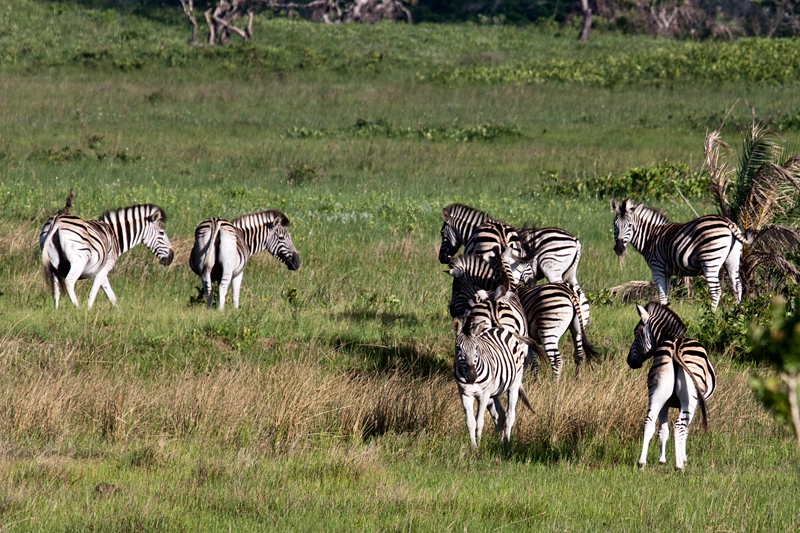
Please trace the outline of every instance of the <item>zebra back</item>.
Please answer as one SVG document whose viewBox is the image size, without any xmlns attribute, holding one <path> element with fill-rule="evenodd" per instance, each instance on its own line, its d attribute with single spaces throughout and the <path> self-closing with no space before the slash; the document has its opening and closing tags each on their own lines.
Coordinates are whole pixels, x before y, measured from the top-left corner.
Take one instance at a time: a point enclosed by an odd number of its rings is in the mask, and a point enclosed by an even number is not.
<svg viewBox="0 0 800 533">
<path fill-rule="evenodd" d="M 266 250 L 284 264 L 291 270 L 297 270 L 300 266 L 300 260 L 299 255 L 286 228 L 290 223 L 288 216 L 274 209 L 255 213 L 243 215 L 231 221 L 232 225 L 240 231 L 240 237 L 246 245 L 249 255 Z"/>
<path fill-rule="evenodd" d="M 123 253 L 142 242 L 159 260 L 162 265 L 170 265 L 174 257 L 174 253 L 164 227 L 166 220 L 166 215 L 162 208 L 151 204 L 143 204 L 134 206 L 105 211 L 97 220 L 109 226 L 113 234 L 118 255 Z"/>
</svg>

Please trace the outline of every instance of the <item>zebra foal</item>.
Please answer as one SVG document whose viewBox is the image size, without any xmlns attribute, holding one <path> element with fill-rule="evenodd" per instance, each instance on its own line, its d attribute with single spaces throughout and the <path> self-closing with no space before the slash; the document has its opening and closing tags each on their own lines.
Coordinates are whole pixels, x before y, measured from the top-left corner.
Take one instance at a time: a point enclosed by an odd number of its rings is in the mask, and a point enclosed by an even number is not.
<svg viewBox="0 0 800 533">
<path fill-rule="evenodd" d="M 289 219 L 281 212 L 274 209 L 240 216 L 230 222 L 219 218 L 211 218 L 200 223 L 195 230 L 195 240 L 190 256 L 189 263 L 191 270 L 201 278 L 207 306 L 211 308 L 213 297 L 212 282 L 218 282 L 218 308 L 223 310 L 228 287 L 231 286 L 233 306 L 238 309 L 241 283 L 245 266 L 250 256 L 262 250 L 267 250 L 291 270 L 297 270 L 300 266 L 299 255 L 286 228 L 290 223 Z"/>
<path fill-rule="evenodd" d="M 671 223 L 661 211 L 638 204 L 626 199 L 619 203 L 612 197 L 610 206 L 615 212 L 614 225 L 615 253 L 622 257 L 628 243 L 641 253 L 651 270 L 653 280 L 657 287 L 660 304 L 668 304 L 669 279 L 674 276 L 696 276 L 702 273 L 706 279 L 710 294 L 712 311 L 716 311 L 721 295 L 719 276 L 722 265 L 726 267 L 732 284 L 736 303 L 741 302 L 742 288 L 739 273 L 739 266 L 742 247 L 748 240 L 735 223 L 721 215 L 707 215 L 685 223 Z"/>
<path fill-rule="evenodd" d="M 142 242 L 158 258 L 161 264 L 168 267 L 175 256 L 164 227 L 166 215 L 159 206 L 145 204 L 107 211 L 97 220 L 83 220 L 75 216 L 63 214 L 54 216 L 45 223 L 39 237 L 41 256 L 46 278 L 51 287 L 56 310 L 59 305 L 61 287 L 65 288 L 73 304 L 80 307 L 73 287 L 78 279 L 94 278 L 87 302 L 88 309 L 92 307 L 98 291 L 101 287 L 112 304 L 116 306 L 116 297 L 108 281 L 108 274 L 121 254 Z"/>
<path fill-rule="evenodd" d="M 715 389 L 715 373 L 706 351 L 697 341 L 685 338 L 686 327 L 677 315 L 669 308 L 659 303 L 650 302 L 646 308 L 636 305 L 641 319 L 634 331 L 634 340 L 627 359 L 628 365 L 634 369 L 641 368 L 645 360 L 652 357 L 653 363 L 648 375 L 648 406 L 643 433 L 643 447 L 638 463 L 640 470 L 646 465 L 649 443 L 656 431 L 656 418 L 658 422 L 658 431 L 660 446 L 659 463 L 664 464 L 666 460 L 666 444 L 669 437 L 668 414 L 670 407 L 679 408 L 680 412 L 674 426 L 676 463 L 676 469 L 683 470 L 686 462 L 686 444 L 688 429 L 696 408 L 699 404 L 703 417 L 703 428 L 707 428 L 707 414 L 706 401 L 711 398 Z"/>
</svg>

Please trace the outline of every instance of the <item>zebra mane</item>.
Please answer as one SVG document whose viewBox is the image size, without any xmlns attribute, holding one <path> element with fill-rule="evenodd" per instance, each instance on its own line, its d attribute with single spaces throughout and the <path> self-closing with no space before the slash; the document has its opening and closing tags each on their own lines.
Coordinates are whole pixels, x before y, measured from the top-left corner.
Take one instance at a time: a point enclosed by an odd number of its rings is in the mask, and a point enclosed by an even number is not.
<svg viewBox="0 0 800 533">
<path fill-rule="evenodd" d="M 632 214 L 633 214 L 639 217 L 646 218 L 657 223 L 665 223 L 669 222 L 669 218 L 664 211 L 658 208 L 650 207 L 643 204 L 639 204 L 634 207 Z M 622 208 L 623 210 L 627 200 L 622 203 Z"/>
<path fill-rule="evenodd" d="M 645 309 L 650 315 L 650 320 L 651 330 L 657 330 L 667 334 L 672 337 L 681 337 L 685 336 L 687 330 L 686 326 L 679 316 L 670 308 L 655 301 L 651 301 L 647 305 Z"/>
<path fill-rule="evenodd" d="M 162 223 L 167 221 L 167 217 L 165 211 L 161 208 L 153 204 L 140 204 L 132 206 L 107 210 L 97 218 L 100 221 L 110 221 L 118 212 L 129 212 L 138 211 L 143 212 L 145 216 L 151 216 L 154 214 L 158 214 L 158 218 Z"/>
<path fill-rule="evenodd" d="M 262 226 L 272 224 L 277 220 L 279 224 L 285 227 L 290 225 L 290 221 L 286 215 L 280 211 L 276 210 L 266 210 L 260 212 L 245 214 L 231 220 L 231 224 L 238 228 Z"/>
<path fill-rule="evenodd" d="M 465 218 L 465 215 L 470 214 L 474 214 L 481 217 L 481 223 L 491 220 L 493 219 L 485 212 L 463 204 L 457 203 L 452 203 L 443 208 L 442 214 L 446 221 L 452 218 L 459 219 Z"/>
</svg>

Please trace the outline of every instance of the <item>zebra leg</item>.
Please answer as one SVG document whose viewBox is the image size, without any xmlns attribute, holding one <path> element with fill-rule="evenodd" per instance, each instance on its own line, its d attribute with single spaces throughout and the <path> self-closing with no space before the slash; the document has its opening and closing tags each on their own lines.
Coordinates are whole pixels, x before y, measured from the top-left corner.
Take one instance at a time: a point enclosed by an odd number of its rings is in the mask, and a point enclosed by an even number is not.
<svg viewBox="0 0 800 533">
<path fill-rule="evenodd" d="M 211 308 L 213 303 L 213 289 L 211 277 L 211 272 L 209 268 L 202 273 L 201 278 L 207 308 Z"/>
<path fill-rule="evenodd" d="M 508 390 L 508 407 L 505 422 L 503 436 L 503 444 L 508 444 L 510 441 L 510 434 L 515 422 L 516 410 L 516 406 L 519 395 L 519 384 L 515 384 Z"/>
<path fill-rule="evenodd" d="M 721 289 L 719 279 L 719 271 L 722 265 L 704 265 L 703 270 L 707 283 L 711 301 L 711 306 L 712 312 L 715 312 L 719 304 L 721 293 Z"/>
<path fill-rule="evenodd" d="M 55 309 L 58 310 L 60 295 L 61 281 L 53 270 L 51 277 L 52 283 L 52 292 L 55 304 Z"/>
<path fill-rule="evenodd" d="M 506 414 L 499 401 L 499 397 L 494 397 L 487 407 L 489 411 L 495 425 L 495 431 L 500 433 L 503 429 L 505 424 Z"/>
<path fill-rule="evenodd" d="M 555 383 L 559 382 L 560 378 L 561 371 L 563 366 L 563 361 L 562 359 L 556 343 L 554 348 L 546 349 L 547 356 L 550 361 L 551 367 L 553 371 L 553 379 Z"/>
<path fill-rule="evenodd" d="M 659 303 L 663 305 L 668 305 L 668 295 L 670 287 L 668 277 L 662 272 L 656 271 L 652 271 L 653 280 L 656 285 L 659 299 Z"/>
<path fill-rule="evenodd" d="M 666 464 L 666 447 L 669 437 L 669 429 L 668 418 L 669 408 L 666 404 L 661 410 L 658 417 L 659 428 L 658 432 L 660 447 L 659 464 Z"/>
<path fill-rule="evenodd" d="M 90 291 L 87 303 L 88 308 L 92 307 L 97 294 L 99 290 L 102 286 L 109 299 L 113 305 L 116 305 L 116 298 L 112 290 L 109 296 L 110 286 L 107 277 L 108 273 L 113 265 L 113 264 L 103 269 L 95 275 Z"/>
<path fill-rule="evenodd" d="M 77 281 L 83 272 L 87 262 L 86 258 L 82 262 L 72 262 L 70 266 L 70 270 L 64 280 L 64 284 L 67 292 L 72 302 L 76 308 L 80 306 L 74 289 L 76 281 Z"/>
<path fill-rule="evenodd" d="M 231 273 L 223 271 L 222 277 L 218 285 L 218 309 L 223 310 L 224 308 L 228 287 L 231 282 Z"/>
<path fill-rule="evenodd" d="M 488 393 L 484 393 L 479 399 L 478 413 L 476 423 L 476 432 L 475 430 L 476 445 L 480 444 L 482 432 L 484 424 L 485 418 L 485 413 L 488 407 L 488 405 L 492 400 Z"/>
<path fill-rule="evenodd" d="M 643 436 L 643 445 L 638 464 L 640 470 L 644 468 L 647 462 L 647 455 L 650 441 L 656 432 L 656 419 L 660 417 L 661 410 L 666 410 L 666 404 L 673 392 L 675 383 L 674 373 L 662 373 L 654 387 L 650 388 L 649 395 L 648 409 L 644 425 Z"/>
<path fill-rule="evenodd" d="M 238 276 L 234 276 L 231 281 L 232 297 L 233 307 L 238 310 L 239 304 L 239 300 L 240 288 L 243 276 L 243 270 Z"/>
<path fill-rule="evenodd" d="M 691 380 L 681 368 L 676 379 L 675 391 L 680 401 L 681 406 L 679 415 L 674 426 L 675 449 L 676 455 L 676 470 L 683 470 L 686 462 L 686 443 L 688 432 L 688 427 L 691 422 L 693 415 L 698 403 L 697 395 L 698 393 Z"/>
<path fill-rule="evenodd" d="M 462 394 L 461 397 L 465 415 L 465 419 L 471 444 L 473 450 L 477 450 L 477 444 L 479 441 L 479 436 L 476 442 L 476 418 L 474 412 L 474 400 L 473 396 L 466 394 Z M 483 412 L 479 412 L 479 416 L 483 418 Z"/>
<path fill-rule="evenodd" d="M 742 294 L 742 288 L 741 279 L 739 271 L 742 246 L 741 242 L 734 240 L 734 243 L 729 254 L 724 263 L 729 275 L 734 292 L 735 301 L 738 305 L 741 302 Z"/>
</svg>

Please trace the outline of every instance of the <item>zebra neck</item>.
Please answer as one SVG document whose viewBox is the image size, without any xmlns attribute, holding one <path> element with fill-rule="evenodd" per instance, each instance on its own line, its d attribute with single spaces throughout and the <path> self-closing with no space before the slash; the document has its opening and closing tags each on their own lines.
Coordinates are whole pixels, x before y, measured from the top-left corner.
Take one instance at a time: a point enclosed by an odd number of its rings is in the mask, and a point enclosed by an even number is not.
<svg viewBox="0 0 800 533">
<path fill-rule="evenodd" d="M 113 246 L 117 255 L 121 255 L 142 242 L 145 228 L 144 225 L 134 220 L 128 220 L 125 213 L 119 214 L 121 215 L 101 221 L 108 226 L 113 236 Z"/>
<path fill-rule="evenodd" d="M 635 228 L 630 244 L 647 259 L 651 258 L 653 253 L 655 244 L 659 237 L 666 227 L 665 223 L 658 221 L 640 219 Z"/>
<path fill-rule="evenodd" d="M 263 231 L 257 231 L 252 228 L 238 228 L 244 245 L 244 247 L 248 254 L 248 257 L 263 250 L 269 250 L 269 232 L 264 227 Z"/>
<path fill-rule="evenodd" d="M 461 216 L 454 220 L 452 226 L 455 230 L 456 234 L 460 240 L 462 245 L 466 243 L 477 228 L 484 223 L 491 219 L 490 217 L 478 212 L 470 212 L 468 213 L 462 213 Z"/>
</svg>

